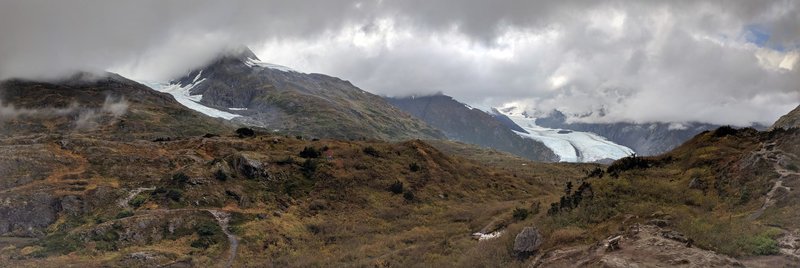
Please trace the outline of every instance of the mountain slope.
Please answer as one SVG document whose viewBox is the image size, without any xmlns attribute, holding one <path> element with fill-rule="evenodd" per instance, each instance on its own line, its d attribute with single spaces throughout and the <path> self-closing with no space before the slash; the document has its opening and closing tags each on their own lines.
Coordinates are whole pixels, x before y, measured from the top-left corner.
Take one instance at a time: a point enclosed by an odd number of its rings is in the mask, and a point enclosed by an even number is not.
<svg viewBox="0 0 800 268">
<path fill-rule="evenodd" d="M 523 138 L 511 131 L 503 122 L 480 110 L 469 107 L 445 95 L 434 95 L 430 96 L 398 98 L 386 98 L 392 105 L 424 121 L 434 127 L 443 131 L 448 138 L 454 140 L 488 147 L 507 152 L 533 160 L 540 161 L 558 161 L 557 156 L 542 143 L 532 140 Z"/>
<path fill-rule="evenodd" d="M 720 126 L 698 123 L 675 124 L 665 123 L 639 124 L 627 123 L 568 123 L 564 114 L 556 110 L 548 116 L 536 119 L 536 124 L 543 127 L 567 129 L 577 131 L 591 132 L 604 137 L 618 144 L 623 145 L 632 149 L 639 155 L 657 155 L 668 151 L 676 147 L 703 131 L 714 129 Z"/>
<path fill-rule="evenodd" d="M 178 135 L 202 135 L 206 133 L 227 132 L 233 127 L 230 123 L 210 118 L 182 106 L 167 94 L 156 92 L 145 86 L 115 74 L 107 74 L 100 76 L 83 73 L 60 81 L 40 82 L 15 79 L 0 82 L 0 136 L 16 136 L 20 135 L 49 133 L 102 135 L 107 138 L 112 137 L 119 139 L 166 137 Z"/>
<path fill-rule="evenodd" d="M 800 127 L 800 106 L 794 109 L 794 110 L 783 116 L 776 121 L 770 129 L 784 128 L 786 129 Z"/>
<path fill-rule="evenodd" d="M 443 138 L 441 133 L 422 122 L 393 107 L 381 98 L 358 88 L 347 81 L 325 75 L 300 73 L 284 67 L 263 63 L 247 48 L 242 51 L 219 59 L 205 67 L 196 70 L 160 89 L 171 93 L 196 109 L 212 109 L 208 114 L 242 123 L 299 135 L 346 139 L 372 139 L 393 140 Z"/>
</svg>

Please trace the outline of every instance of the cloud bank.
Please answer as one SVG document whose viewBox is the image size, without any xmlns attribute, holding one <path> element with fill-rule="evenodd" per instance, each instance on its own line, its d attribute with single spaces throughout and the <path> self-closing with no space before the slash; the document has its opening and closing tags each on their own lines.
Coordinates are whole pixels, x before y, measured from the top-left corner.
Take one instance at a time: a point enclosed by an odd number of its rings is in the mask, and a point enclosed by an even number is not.
<svg viewBox="0 0 800 268">
<path fill-rule="evenodd" d="M 79 70 L 99 71 L 110 70 L 135 79 L 166 80 L 208 62 L 220 52 L 247 43 L 263 60 L 305 71 L 323 73 L 349 80 L 361 88 L 377 94 L 397 96 L 443 92 L 477 107 L 516 106 L 541 114 L 555 109 L 582 117 L 576 120 L 599 122 L 682 122 L 695 121 L 722 124 L 746 125 L 754 122 L 768 124 L 800 104 L 800 4 L 796 1 L 678 1 L 660 2 L 638 1 L 456 1 L 387 0 L 353 1 L 141 1 L 126 3 L 111 1 L 32 1 L 0 2 L 0 77 L 50 78 Z"/>
</svg>

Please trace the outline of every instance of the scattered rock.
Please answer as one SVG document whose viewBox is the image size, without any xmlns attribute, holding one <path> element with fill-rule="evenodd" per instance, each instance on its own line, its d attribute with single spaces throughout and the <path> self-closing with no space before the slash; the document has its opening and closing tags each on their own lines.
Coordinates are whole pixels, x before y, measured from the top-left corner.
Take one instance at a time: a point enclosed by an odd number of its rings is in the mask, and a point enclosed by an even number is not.
<svg viewBox="0 0 800 268">
<path fill-rule="evenodd" d="M 541 235 L 535 227 L 525 227 L 515 238 L 513 248 L 513 250 L 517 257 L 521 259 L 524 259 L 536 253 L 543 241 Z"/>
<path fill-rule="evenodd" d="M 661 232 L 661 236 L 668 239 L 680 242 L 690 244 L 688 243 L 692 240 L 687 238 L 682 234 L 676 231 L 672 230 L 667 230 L 669 231 L 663 231 Z"/>
</svg>

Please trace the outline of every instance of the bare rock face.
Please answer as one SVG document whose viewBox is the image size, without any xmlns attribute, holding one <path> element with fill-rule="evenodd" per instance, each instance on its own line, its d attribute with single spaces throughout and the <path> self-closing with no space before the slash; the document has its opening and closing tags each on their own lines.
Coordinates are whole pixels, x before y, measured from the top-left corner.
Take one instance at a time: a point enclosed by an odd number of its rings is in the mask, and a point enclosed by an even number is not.
<svg viewBox="0 0 800 268">
<path fill-rule="evenodd" d="M 526 258 L 536 253 L 542 243 L 542 237 L 538 231 L 535 227 L 526 227 L 516 236 L 513 247 L 514 252 L 518 258 Z"/>
</svg>

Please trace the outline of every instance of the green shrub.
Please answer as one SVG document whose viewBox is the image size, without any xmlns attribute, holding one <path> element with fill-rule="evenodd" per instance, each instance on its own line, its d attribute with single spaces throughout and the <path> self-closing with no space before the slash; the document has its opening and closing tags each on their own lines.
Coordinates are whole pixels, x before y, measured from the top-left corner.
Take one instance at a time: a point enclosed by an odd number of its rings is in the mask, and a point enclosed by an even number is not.
<svg viewBox="0 0 800 268">
<path fill-rule="evenodd" d="M 189 177 L 189 176 L 181 172 L 177 173 L 172 176 L 172 181 L 177 184 L 183 184 L 187 183 L 190 178 Z"/>
<path fill-rule="evenodd" d="M 177 202 L 181 200 L 182 198 L 183 193 L 181 190 L 175 189 L 169 189 L 167 193 L 166 194 L 167 197 L 172 200 Z"/>
<path fill-rule="evenodd" d="M 301 166 L 301 170 L 306 177 L 309 177 L 313 175 L 316 171 L 318 167 L 318 165 L 317 161 L 310 159 L 306 159 Z"/>
<path fill-rule="evenodd" d="M 115 218 L 118 219 L 129 217 L 134 215 L 134 212 L 130 210 L 125 210 L 118 212 Z"/>
<path fill-rule="evenodd" d="M 136 196 L 128 202 L 129 205 L 135 208 L 137 208 L 139 207 L 147 201 L 148 197 L 147 195 L 138 195 Z"/>
<path fill-rule="evenodd" d="M 419 171 L 420 170 L 420 166 L 415 162 L 414 162 L 409 165 L 409 167 L 410 171 L 415 172 Z"/>
<path fill-rule="evenodd" d="M 283 159 L 276 162 L 277 164 L 282 166 L 285 165 L 290 165 L 295 163 L 294 158 L 291 157 L 293 156 L 287 156 L 287 157 Z"/>
<path fill-rule="evenodd" d="M 522 221 L 528 218 L 530 211 L 526 209 L 522 208 L 515 208 L 513 212 L 513 218 L 517 221 Z"/>
<path fill-rule="evenodd" d="M 399 181 L 396 181 L 390 185 L 388 189 L 388 190 L 394 194 L 399 194 L 403 193 L 403 189 L 404 187 L 403 183 Z"/>
<path fill-rule="evenodd" d="M 247 137 L 251 137 L 255 135 L 255 131 L 249 128 L 240 128 L 236 130 L 236 134 L 241 138 Z"/>
<path fill-rule="evenodd" d="M 408 201 L 412 201 L 416 198 L 415 197 L 414 193 L 410 191 L 407 191 L 403 194 L 403 198 Z"/>
<path fill-rule="evenodd" d="M 372 146 L 368 146 L 363 149 L 363 152 L 368 155 L 374 157 L 380 157 L 381 155 L 379 151 L 373 147 Z"/>
<path fill-rule="evenodd" d="M 222 170 L 220 169 L 216 171 L 215 171 L 213 175 L 214 175 L 214 178 L 220 181 L 226 181 L 228 177 L 226 173 Z"/>
</svg>

